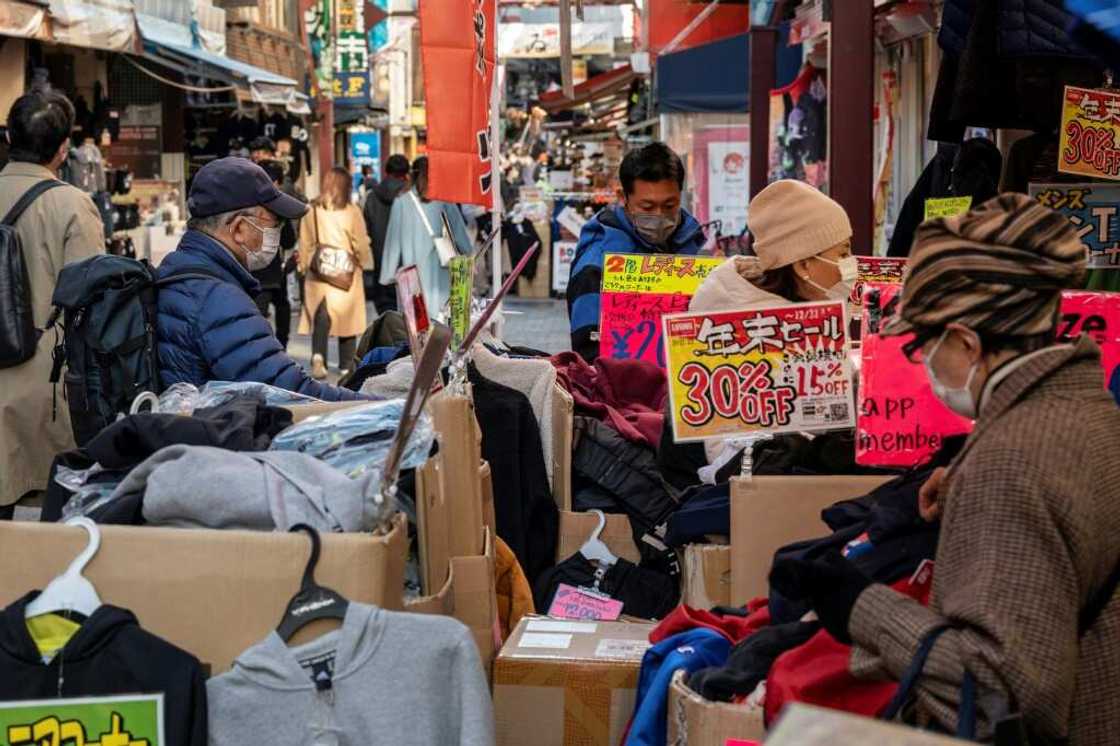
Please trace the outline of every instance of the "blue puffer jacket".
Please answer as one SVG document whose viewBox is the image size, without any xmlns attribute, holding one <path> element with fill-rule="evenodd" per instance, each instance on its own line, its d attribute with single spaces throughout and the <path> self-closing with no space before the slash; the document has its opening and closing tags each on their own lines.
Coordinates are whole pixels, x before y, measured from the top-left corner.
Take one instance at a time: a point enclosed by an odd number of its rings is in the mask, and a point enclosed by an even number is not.
<svg viewBox="0 0 1120 746">
<path fill-rule="evenodd" d="M 160 279 L 176 274 L 197 272 L 214 275 L 216 279 L 186 279 L 161 287 L 158 297 L 157 330 L 161 382 L 165 387 L 181 381 L 200 386 L 209 381 L 260 382 L 328 401 L 363 399 L 359 394 L 313 381 L 281 346 L 267 320 L 260 314 L 252 297 L 260 288 L 259 284 L 222 245 L 202 232 L 188 229 L 176 250 L 163 261 L 157 273 Z"/>
<path fill-rule="evenodd" d="M 590 362 L 597 358 L 599 350 L 598 331 L 600 311 L 600 293 L 604 255 L 610 253 L 669 253 L 683 255 L 695 255 L 704 247 L 705 236 L 698 221 L 685 210 L 681 211 L 681 222 L 674 234 L 670 237 L 668 250 L 655 248 L 638 235 L 621 205 L 607 206 L 583 226 L 575 255 L 566 294 L 570 321 L 572 349 Z"/>
</svg>

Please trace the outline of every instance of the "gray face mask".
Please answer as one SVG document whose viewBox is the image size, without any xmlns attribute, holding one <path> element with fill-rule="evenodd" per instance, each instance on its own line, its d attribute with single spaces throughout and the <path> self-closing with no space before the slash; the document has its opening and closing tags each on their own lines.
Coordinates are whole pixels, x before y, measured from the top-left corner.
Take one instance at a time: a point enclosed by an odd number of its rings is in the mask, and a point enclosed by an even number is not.
<svg viewBox="0 0 1120 746">
<path fill-rule="evenodd" d="M 667 246 L 669 240 L 681 222 L 681 214 L 678 209 L 674 217 L 669 218 L 659 214 L 629 213 L 629 217 L 638 234 L 649 243 L 655 246 Z"/>
</svg>

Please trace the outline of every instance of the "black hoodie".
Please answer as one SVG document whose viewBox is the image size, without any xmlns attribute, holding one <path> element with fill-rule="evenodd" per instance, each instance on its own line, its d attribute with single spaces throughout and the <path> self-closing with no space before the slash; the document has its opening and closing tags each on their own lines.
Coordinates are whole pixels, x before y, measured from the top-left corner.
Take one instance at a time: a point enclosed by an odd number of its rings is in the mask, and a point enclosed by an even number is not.
<svg viewBox="0 0 1120 746">
<path fill-rule="evenodd" d="M 375 304 L 379 313 L 396 309 L 395 290 L 385 288 L 376 283 L 381 273 L 381 263 L 392 204 L 396 197 L 408 187 L 407 180 L 389 175 L 368 193 L 364 207 L 364 217 L 371 242 L 371 246 L 374 263 L 373 280 L 373 289 L 374 297 L 370 298 Z"/>
<path fill-rule="evenodd" d="M 194 656 L 141 629 L 133 612 L 109 605 L 99 607 L 49 663 L 45 664 L 26 626 L 25 608 L 40 592 L 33 591 L 0 612 L 0 701 L 33 700 L 95 696 L 162 693 L 164 697 L 164 730 L 168 746 L 207 746 L 207 707 L 205 681 L 200 663 Z"/>
</svg>

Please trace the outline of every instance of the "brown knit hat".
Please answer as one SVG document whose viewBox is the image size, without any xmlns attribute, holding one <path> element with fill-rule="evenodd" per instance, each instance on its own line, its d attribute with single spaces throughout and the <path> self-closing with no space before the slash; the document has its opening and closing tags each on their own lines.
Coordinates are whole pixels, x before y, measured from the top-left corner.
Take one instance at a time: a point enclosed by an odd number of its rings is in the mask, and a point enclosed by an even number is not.
<svg viewBox="0 0 1120 746">
<path fill-rule="evenodd" d="M 884 325 L 882 335 L 897 336 L 919 329 L 938 330 L 953 322 L 961 323 L 979 333 L 1024 337 L 1047 333 L 1053 328 L 1062 290 L 1083 284 L 1087 263 L 1087 252 L 1067 218 L 1023 194 L 1006 194 L 989 201 L 965 215 L 929 221 L 918 228 L 896 316 Z"/>
<path fill-rule="evenodd" d="M 754 250 L 765 270 L 773 270 L 817 255 L 851 238 L 853 234 L 849 218 L 840 205 L 817 189 L 803 182 L 792 180 L 781 180 L 768 185 L 749 204 L 749 222 L 754 241 Z"/>
</svg>

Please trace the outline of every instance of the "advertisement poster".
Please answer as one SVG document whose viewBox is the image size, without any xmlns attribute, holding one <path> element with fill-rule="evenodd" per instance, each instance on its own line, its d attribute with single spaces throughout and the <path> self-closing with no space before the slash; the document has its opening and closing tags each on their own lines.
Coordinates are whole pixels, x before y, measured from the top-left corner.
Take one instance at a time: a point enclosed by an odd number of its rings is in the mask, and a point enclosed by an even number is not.
<svg viewBox="0 0 1120 746">
<path fill-rule="evenodd" d="M 923 366 L 907 362 L 902 350 L 909 337 L 881 338 L 878 333 L 882 320 L 894 313 L 900 286 L 896 284 L 869 284 L 865 291 L 863 315 L 864 332 L 861 349 L 861 379 L 856 444 L 856 463 L 868 466 L 909 468 L 925 462 L 939 449 L 945 437 L 971 432 L 972 422 L 953 413 L 934 395 Z M 1083 334 L 1091 336 L 1102 349 L 1103 381 L 1114 397 L 1120 395 L 1120 294 L 1068 290 L 1063 296 L 1058 332 L 1059 341 L 1070 342 Z"/>
<path fill-rule="evenodd" d="M 608 254 L 604 256 L 603 278 L 600 300 L 600 356 L 618 359 L 641 359 L 666 368 L 661 319 L 664 315 L 687 311 L 691 298 L 704 280 L 723 262 L 723 258 L 663 255 Z"/>
<path fill-rule="evenodd" d="M 1069 87 L 1065 87 L 1060 134 L 1058 165 L 1058 172 L 1096 178 L 1116 180 L 1120 179 L 1120 147 L 1117 140 L 1117 134 L 1120 129 L 1120 93 L 1109 91 Z"/>
<path fill-rule="evenodd" d="M 1030 184 L 1029 194 L 1042 204 L 1064 214 L 1075 228 L 1088 254 L 1089 267 L 1095 269 L 1120 269 L 1120 185 L 1084 184 Z"/>
<path fill-rule="evenodd" d="M 351 166 L 353 183 L 352 188 L 355 200 L 362 180 L 361 172 L 363 166 L 369 166 L 375 179 L 381 179 L 380 150 L 380 133 L 374 130 L 366 131 L 359 131 L 351 130 L 349 133 L 351 157 Z"/>
<path fill-rule="evenodd" d="M 907 260 L 903 258 L 863 256 L 858 256 L 858 276 L 850 300 L 854 305 L 858 306 L 862 304 L 864 286 L 869 283 L 902 283 Z"/>
<path fill-rule="evenodd" d="M 552 291 L 559 293 L 566 292 L 577 247 L 577 241 L 552 241 Z"/>
<path fill-rule="evenodd" d="M 471 306 L 474 270 L 474 258 L 467 256 L 456 256 L 451 259 L 449 265 L 450 281 L 449 304 L 449 319 L 452 332 L 452 348 L 457 350 L 466 337 L 471 327 Z"/>
<path fill-rule="evenodd" d="M 853 427 L 855 423 L 851 362 L 848 355 L 846 303 L 830 302 L 793 305 L 764 310 L 684 313 L 664 316 L 663 324 L 670 389 L 671 417 L 675 442 L 688 442 L 758 432 L 820 431 Z"/>
<path fill-rule="evenodd" d="M 69 746 L 165 746 L 163 694 L 112 697 L 17 701 L 0 703 L 0 742 L 8 746 L 35 746 L 62 744 Z"/>
<path fill-rule="evenodd" d="M 939 218 L 955 217 L 968 212 L 972 205 L 972 196 L 964 196 L 960 197 L 932 198 L 924 201 L 924 220 L 927 221 Z"/>
<path fill-rule="evenodd" d="M 695 203 L 698 220 L 702 223 L 718 220 L 722 221 L 721 231 L 722 235 L 738 235 L 746 226 L 748 207 L 749 183 L 749 127 L 745 125 L 703 128 L 695 133 L 693 149 L 694 171 L 696 175 L 696 194 Z"/>
</svg>

